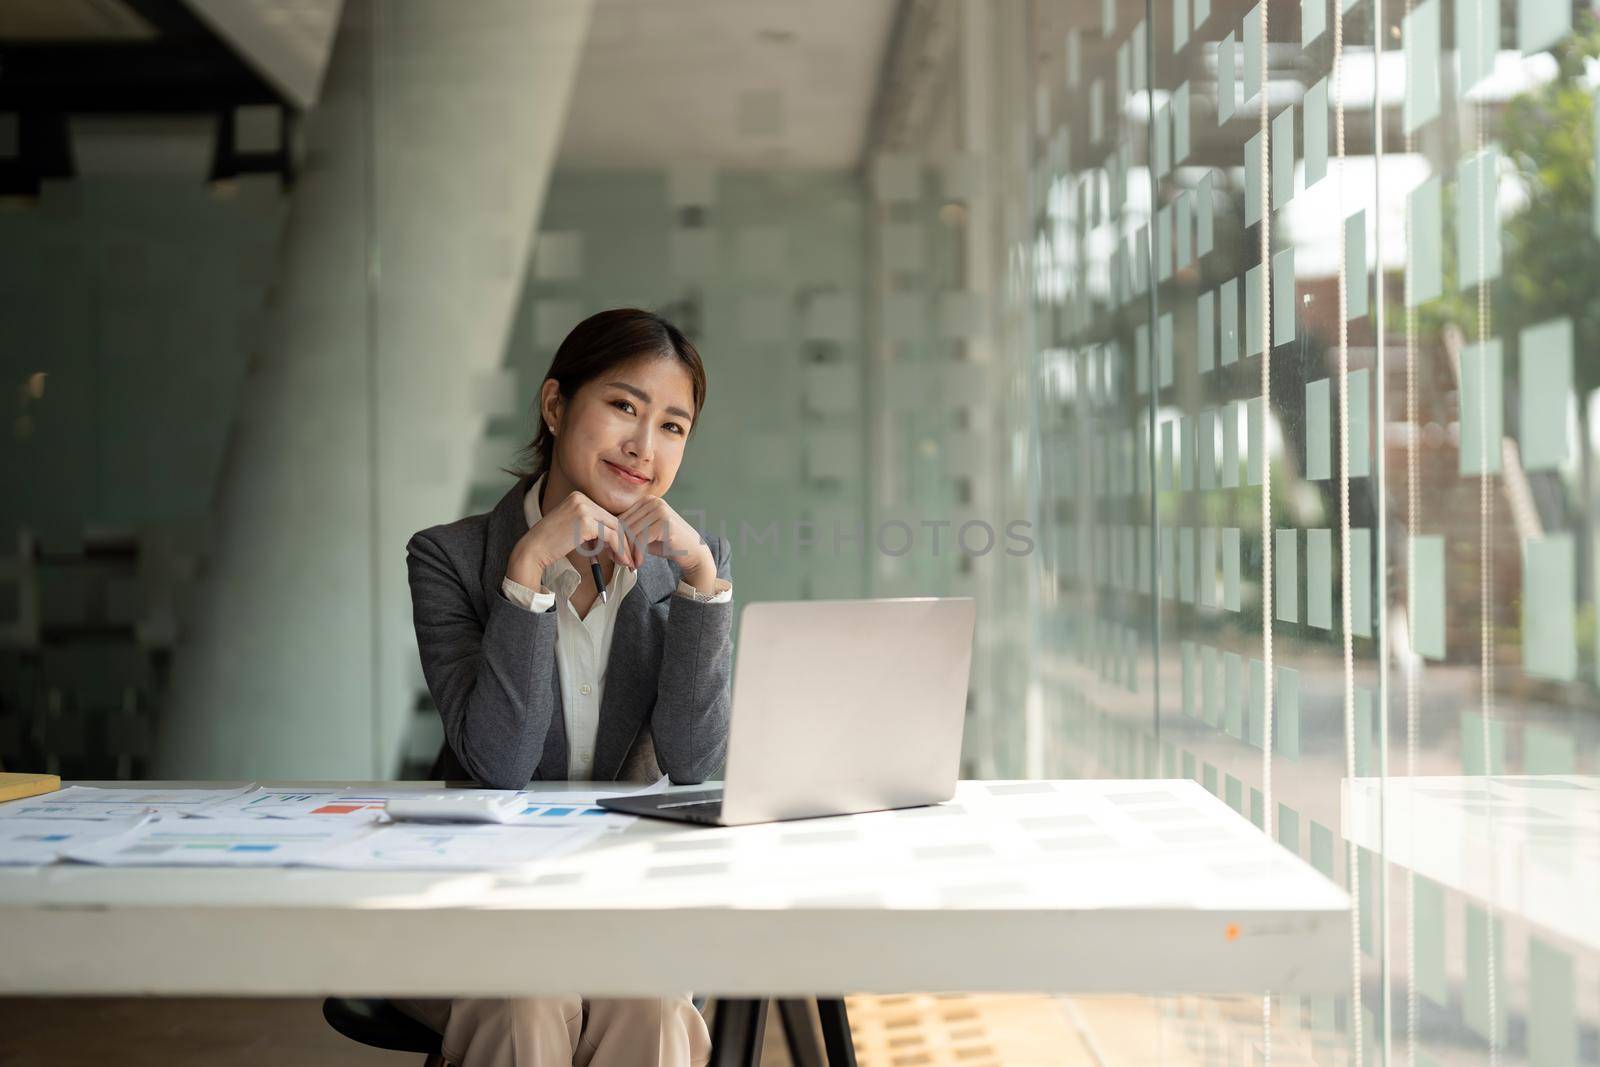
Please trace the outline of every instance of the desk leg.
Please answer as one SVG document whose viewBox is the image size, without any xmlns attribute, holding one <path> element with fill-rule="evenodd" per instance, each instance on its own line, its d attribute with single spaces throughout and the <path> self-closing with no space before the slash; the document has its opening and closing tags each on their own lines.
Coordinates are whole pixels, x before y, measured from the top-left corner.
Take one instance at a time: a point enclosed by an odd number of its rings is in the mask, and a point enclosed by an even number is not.
<svg viewBox="0 0 1600 1067">
<path fill-rule="evenodd" d="M 717 998 L 713 1018 L 711 1067 L 759 1067 L 761 1058 L 768 1001 L 764 999 L 727 999 Z"/>
<path fill-rule="evenodd" d="M 845 1003 L 843 997 L 833 998 L 818 997 L 817 1002 L 829 1067 L 856 1067 L 855 1052 Z"/>
<path fill-rule="evenodd" d="M 782 998 L 777 1001 L 790 1058 L 794 1067 L 826 1067 L 821 1049 L 818 1045 L 810 1011 L 810 1000 Z"/>
</svg>

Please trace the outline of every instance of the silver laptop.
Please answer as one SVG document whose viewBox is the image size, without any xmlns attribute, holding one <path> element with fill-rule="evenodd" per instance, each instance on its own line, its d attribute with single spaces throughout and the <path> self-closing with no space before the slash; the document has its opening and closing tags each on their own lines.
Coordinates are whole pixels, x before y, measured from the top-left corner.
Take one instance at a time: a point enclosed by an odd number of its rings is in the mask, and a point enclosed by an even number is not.
<svg viewBox="0 0 1600 1067">
<path fill-rule="evenodd" d="M 723 788 L 601 799 L 601 806 L 614 811 L 714 825 L 731 825 L 844 814 L 938 803 L 953 797 L 958 775 L 975 620 L 973 597 L 756 602 L 742 610 L 732 695 L 729 743 Z"/>
</svg>

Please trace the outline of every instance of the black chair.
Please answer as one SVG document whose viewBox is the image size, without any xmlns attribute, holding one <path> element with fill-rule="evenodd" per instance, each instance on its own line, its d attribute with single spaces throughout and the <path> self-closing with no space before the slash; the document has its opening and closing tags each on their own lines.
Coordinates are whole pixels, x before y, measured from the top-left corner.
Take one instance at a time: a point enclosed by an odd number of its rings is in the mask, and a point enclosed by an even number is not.
<svg viewBox="0 0 1600 1067">
<path fill-rule="evenodd" d="M 400 1010 L 389 999 L 329 997 L 323 1003 L 324 1020 L 343 1036 L 370 1047 L 427 1056 L 425 1067 L 440 1067 L 443 1063 L 440 1034 Z M 842 998 L 817 1000 L 827 1055 L 818 1047 L 806 999 L 785 998 L 777 1000 L 790 1058 L 795 1067 L 856 1067 Z M 767 999 L 720 999 L 712 1016 L 712 1067 L 756 1067 L 760 1064 L 768 1005 Z M 692 1001 L 703 1014 L 706 1009 L 706 996 L 696 996 Z"/>
<path fill-rule="evenodd" d="M 427 1056 L 426 1067 L 438 1067 L 444 1063 L 441 1050 L 441 1036 L 425 1024 L 406 1014 L 386 998 L 358 998 L 328 997 L 323 1004 L 324 1019 L 339 1033 L 359 1043 L 372 1047 Z"/>
</svg>

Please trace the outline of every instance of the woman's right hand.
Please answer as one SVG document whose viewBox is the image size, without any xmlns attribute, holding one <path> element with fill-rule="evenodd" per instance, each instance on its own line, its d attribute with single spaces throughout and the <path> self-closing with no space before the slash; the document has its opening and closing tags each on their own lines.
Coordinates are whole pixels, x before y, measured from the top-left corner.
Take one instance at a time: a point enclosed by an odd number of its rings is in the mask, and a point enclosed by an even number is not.
<svg viewBox="0 0 1600 1067">
<path fill-rule="evenodd" d="M 519 540 L 511 551 L 506 575 L 526 588 L 540 589 L 545 568 L 581 546 L 587 554 L 594 554 L 596 544 L 602 546 L 595 559 L 607 556 L 622 565 L 636 570 L 639 562 L 618 518 L 601 507 L 583 493 L 574 490 L 541 517 Z"/>
</svg>

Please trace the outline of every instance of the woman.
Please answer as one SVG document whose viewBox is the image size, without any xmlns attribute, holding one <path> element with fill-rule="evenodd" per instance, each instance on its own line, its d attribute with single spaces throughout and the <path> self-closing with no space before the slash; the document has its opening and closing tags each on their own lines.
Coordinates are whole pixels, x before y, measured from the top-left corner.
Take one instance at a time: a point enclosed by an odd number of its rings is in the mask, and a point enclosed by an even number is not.
<svg viewBox="0 0 1600 1067">
<path fill-rule="evenodd" d="M 447 744 L 467 775 L 487 787 L 515 789 L 534 779 L 655 781 L 665 771 L 674 783 L 700 783 L 721 768 L 727 745 L 732 614 L 729 548 L 725 538 L 705 539 L 665 502 L 707 391 L 698 351 L 676 327 L 654 313 L 624 307 L 599 313 L 577 324 L 558 349 L 538 395 L 541 428 L 526 451 L 533 465 L 490 512 L 421 531 L 407 545 L 416 634 L 427 684 L 442 717 Z M 396 1002 L 443 1034 L 445 1056 L 462 1067 L 571 1064 L 616 1067 L 705 1064 L 711 1050 L 706 1024 L 687 996 L 650 1001 L 573 997 Z M 599 560 L 608 598 L 599 600 L 589 564 Z M 527 946 L 530 966 L 539 966 L 537 946 Z"/>
</svg>

